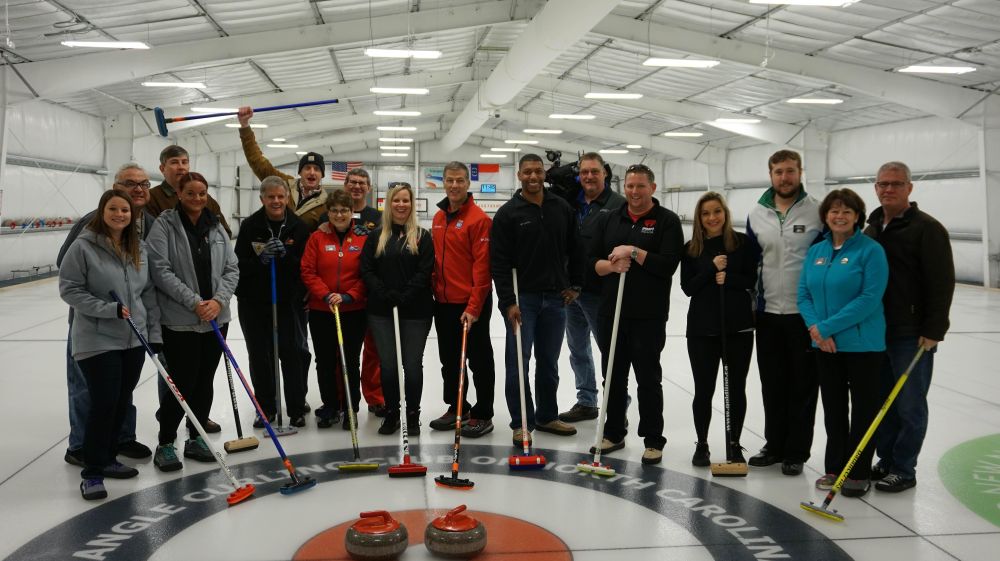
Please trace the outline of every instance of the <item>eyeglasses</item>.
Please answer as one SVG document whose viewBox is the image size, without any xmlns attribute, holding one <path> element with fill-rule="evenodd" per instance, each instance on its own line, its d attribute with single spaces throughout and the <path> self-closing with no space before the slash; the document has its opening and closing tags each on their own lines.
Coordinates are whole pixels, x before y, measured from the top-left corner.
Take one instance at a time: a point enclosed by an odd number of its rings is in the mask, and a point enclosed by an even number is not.
<svg viewBox="0 0 1000 561">
<path fill-rule="evenodd" d="M 347 215 L 352 213 L 352 209 L 342 208 L 329 208 L 328 212 L 335 215 Z"/>
<path fill-rule="evenodd" d="M 130 180 L 116 182 L 115 184 L 124 186 L 128 189 L 133 189 L 137 188 L 148 189 L 151 187 L 151 182 L 147 180 L 142 182 L 138 182 Z"/>
<path fill-rule="evenodd" d="M 902 188 L 908 184 L 908 182 L 902 181 L 883 181 L 881 182 L 876 182 L 875 184 L 876 188 L 881 189 L 887 189 L 891 188 L 894 189 L 898 189 Z"/>
</svg>

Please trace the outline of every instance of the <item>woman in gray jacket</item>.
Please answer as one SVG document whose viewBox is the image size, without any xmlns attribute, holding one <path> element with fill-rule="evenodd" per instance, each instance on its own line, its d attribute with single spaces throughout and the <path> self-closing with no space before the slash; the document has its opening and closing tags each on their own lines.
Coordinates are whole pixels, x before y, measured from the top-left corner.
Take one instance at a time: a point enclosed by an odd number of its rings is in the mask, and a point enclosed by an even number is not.
<svg viewBox="0 0 1000 561">
<path fill-rule="evenodd" d="M 87 381 L 90 405 L 83 448 L 85 466 L 82 472 L 81 493 L 86 500 L 94 500 L 108 497 L 103 482 L 105 477 L 124 479 L 136 476 L 139 471 L 116 461 L 119 432 L 144 362 L 145 354 L 140 342 L 124 319 L 129 317 L 153 345 L 161 341 L 155 290 L 149 276 L 147 255 L 134 224 L 135 219 L 143 218 L 123 191 L 107 190 L 102 196 L 93 219 L 68 250 L 60 269 L 60 297 L 74 309 L 75 319 L 71 329 L 72 353 Z M 110 296 L 113 290 L 124 300 L 119 304 Z"/>
<path fill-rule="evenodd" d="M 160 214 L 146 240 L 149 250 L 151 275 L 157 288 L 165 354 L 171 377 L 201 424 L 205 425 L 212 404 L 214 375 L 221 356 L 221 349 L 209 321 L 216 320 L 225 335 L 230 319 L 229 302 L 238 283 L 238 262 L 227 235 L 216 215 L 204 209 L 208 201 L 207 181 L 201 174 L 190 172 L 179 179 L 177 206 Z M 174 399 L 161 403 L 158 444 L 153 463 L 162 471 L 173 471 L 182 468 L 173 444 L 184 412 Z M 205 443 L 189 424 L 189 439 L 185 442 L 184 457 L 210 463 L 215 460 Z"/>
</svg>

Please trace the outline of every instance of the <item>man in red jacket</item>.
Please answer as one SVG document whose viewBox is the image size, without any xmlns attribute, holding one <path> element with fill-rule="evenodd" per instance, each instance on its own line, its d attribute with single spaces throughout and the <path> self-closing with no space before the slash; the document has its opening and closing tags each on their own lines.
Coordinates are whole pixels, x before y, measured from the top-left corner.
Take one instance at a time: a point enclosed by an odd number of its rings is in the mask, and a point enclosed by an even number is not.
<svg viewBox="0 0 1000 561">
<path fill-rule="evenodd" d="M 447 197 L 437 204 L 440 209 L 434 216 L 431 230 L 435 257 L 433 284 L 435 299 L 435 321 L 443 381 L 443 398 L 449 410 L 429 424 L 433 430 L 454 429 L 457 412 L 457 391 L 460 372 L 462 330 L 464 322 L 469 324 L 466 351 L 476 390 L 477 402 L 473 408 L 467 400 L 468 383 L 464 383 L 462 409 L 463 423 L 462 436 L 477 438 L 492 431 L 495 367 L 489 329 L 491 310 L 491 282 L 489 237 L 492 221 L 474 201 L 469 191 L 469 171 L 465 164 L 453 160 L 444 167 L 444 187 Z"/>
</svg>

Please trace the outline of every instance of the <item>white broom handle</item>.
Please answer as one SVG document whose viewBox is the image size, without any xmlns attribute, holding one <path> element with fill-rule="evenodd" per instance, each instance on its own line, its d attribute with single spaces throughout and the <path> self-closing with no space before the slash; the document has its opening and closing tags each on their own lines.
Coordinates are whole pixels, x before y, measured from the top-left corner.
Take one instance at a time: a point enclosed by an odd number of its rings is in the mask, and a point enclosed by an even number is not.
<svg viewBox="0 0 1000 561">
<path fill-rule="evenodd" d="M 407 407 L 405 393 L 405 383 L 403 369 L 401 341 L 400 333 L 398 307 L 394 306 L 392 309 L 393 315 L 393 322 L 395 342 L 395 349 L 400 399 L 400 415 L 404 427 L 406 422 Z M 408 441 L 407 434 L 408 431 L 404 429 L 401 433 L 402 450 L 404 457 L 409 455 Z"/>
<path fill-rule="evenodd" d="M 528 443 L 528 432 L 526 410 L 526 395 L 524 369 L 522 349 L 521 324 L 519 320 L 516 325 L 511 324 L 514 331 L 516 347 L 518 372 L 520 411 L 521 409 L 522 439 L 523 451 L 524 455 L 528 455 L 529 450 Z M 517 275 L 517 268 L 512 268 L 512 274 L 515 303 L 520 314 L 519 301 L 519 293 Z"/>
<path fill-rule="evenodd" d="M 595 438 L 595 449 L 594 464 L 600 463 L 601 453 L 601 445 L 607 413 L 607 407 L 614 363 L 621 308 L 626 277 L 626 271 L 620 274 L 613 320 L 612 333 L 609 347 L 608 360 L 606 368 L 601 410 Z"/>
</svg>

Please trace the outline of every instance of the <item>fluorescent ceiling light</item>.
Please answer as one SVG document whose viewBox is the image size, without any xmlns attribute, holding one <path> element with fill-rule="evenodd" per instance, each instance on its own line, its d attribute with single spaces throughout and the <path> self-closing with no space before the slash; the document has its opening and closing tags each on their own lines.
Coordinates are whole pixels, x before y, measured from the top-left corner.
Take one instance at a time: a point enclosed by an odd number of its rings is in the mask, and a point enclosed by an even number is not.
<svg viewBox="0 0 1000 561">
<path fill-rule="evenodd" d="M 417 128 L 413 126 L 376 126 L 377 130 L 382 131 L 417 131 Z"/>
<path fill-rule="evenodd" d="M 161 82 L 149 81 L 147 82 L 142 82 L 141 85 L 147 87 L 170 87 L 185 88 L 202 89 L 206 87 L 204 83 L 198 82 Z"/>
<path fill-rule="evenodd" d="M 522 151 L 520 148 L 511 148 L 493 147 L 490 151 L 497 152 L 512 152 L 514 153 Z"/>
<path fill-rule="evenodd" d="M 562 134 L 563 130 L 553 129 L 523 129 L 523 132 L 527 134 Z"/>
<path fill-rule="evenodd" d="M 364 52 L 368 57 L 383 58 L 405 58 L 428 59 L 436 59 L 441 57 L 441 51 L 431 50 L 390 49 L 370 48 L 366 48 Z"/>
<path fill-rule="evenodd" d="M 613 92 L 590 92 L 583 96 L 587 99 L 594 99 L 631 100 L 643 98 L 643 94 L 639 93 Z"/>
<path fill-rule="evenodd" d="M 625 148 L 632 149 L 641 149 L 642 147 L 641 145 L 635 144 L 629 144 L 625 145 Z"/>
<path fill-rule="evenodd" d="M 839 98 L 793 98 L 785 100 L 786 103 L 795 104 L 808 104 L 831 105 L 842 104 L 844 100 Z"/>
<path fill-rule="evenodd" d="M 390 143 L 394 142 L 403 143 L 411 143 L 415 140 L 411 138 L 379 138 L 378 140 L 381 142 L 386 142 Z"/>
<path fill-rule="evenodd" d="M 384 151 L 409 151 L 411 148 L 408 146 L 380 146 L 380 149 Z"/>
<path fill-rule="evenodd" d="M 275 142 L 285 142 L 286 140 L 286 138 L 273 138 L 272 141 Z"/>
<path fill-rule="evenodd" d="M 127 41 L 81 41 L 69 40 L 67 41 L 62 41 L 61 44 L 68 47 L 100 48 L 119 49 L 150 49 L 150 46 L 143 42 Z"/>
<path fill-rule="evenodd" d="M 941 66 L 919 65 L 913 65 L 898 69 L 897 72 L 908 73 L 948 74 L 962 74 L 975 71 L 976 67 L 966 66 Z"/>
<path fill-rule="evenodd" d="M 229 112 L 234 113 L 238 112 L 238 108 L 214 107 L 190 107 L 189 110 L 195 113 L 225 113 Z"/>
<path fill-rule="evenodd" d="M 298 151 L 297 150 L 296 155 L 305 155 L 309 152 L 302 151 Z"/>
<path fill-rule="evenodd" d="M 593 115 L 579 114 L 550 114 L 548 118 L 553 119 L 581 120 L 591 120 L 597 118 Z"/>
<path fill-rule="evenodd" d="M 607 154 L 625 154 L 629 153 L 629 151 L 625 149 L 603 149 L 598 151 L 600 152 L 598 153 Z"/>
<path fill-rule="evenodd" d="M 720 60 L 692 59 L 677 59 L 650 57 L 642 63 L 645 66 L 669 67 L 684 68 L 710 68 L 719 64 Z"/>
<path fill-rule="evenodd" d="M 482 158 L 505 158 L 508 156 L 505 154 L 492 154 L 486 153 L 488 154 L 480 154 L 481 159 Z"/>
<path fill-rule="evenodd" d="M 380 154 L 383 157 L 408 157 L 409 155 L 408 153 L 392 152 L 384 152 Z"/>
<path fill-rule="evenodd" d="M 507 144 L 523 144 L 534 145 L 539 143 L 539 140 L 516 139 L 509 139 L 504 141 Z"/>
<path fill-rule="evenodd" d="M 807 6 L 844 7 L 851 5 L 860 0 L 749 0 L 749 3 L 754 4 L 792 5 Z"/>
<path fill-rule="evenodd" d="M 377 94 L 402 94 L 421 95 L 425 95 L 429 93 L 429 89 L 425 88 L 394 87 L 371 87 L 369 92 Z"/>
<path fill-rule="evenodd" d="M 374 115 L 383 116 L 421 116 L 421 111 L 401 110 L 376 110 L 372 112 Z"/>
<path fill-rule="evenodd" d="M 714 121 L 715 123 L 722 124 L 751 124 L 760 123 L 760 119 L 748 118 L 719 118 Z"/>
<path fill-rule="evenodd" d="M 267 144 L 266 146 L 269 148 L 297 148 L 300 146 L 296 144 Z"/>
<path fill-rule="evenodd" d="M 699 132 L 664 132 L 661 136 L 668 137 L 699 137 L 703 136 L 703 133 Z"/>
<path fill-rule="evenodd" d="M 248 128 L 256 128 L 261 129 L 269 127 L 267 124 L 257 123 L 250 123 Z M 230 128 L 241 128 L 241 125 L 237 123 L 229 123 L 224 126 Z"/>
</svg>

